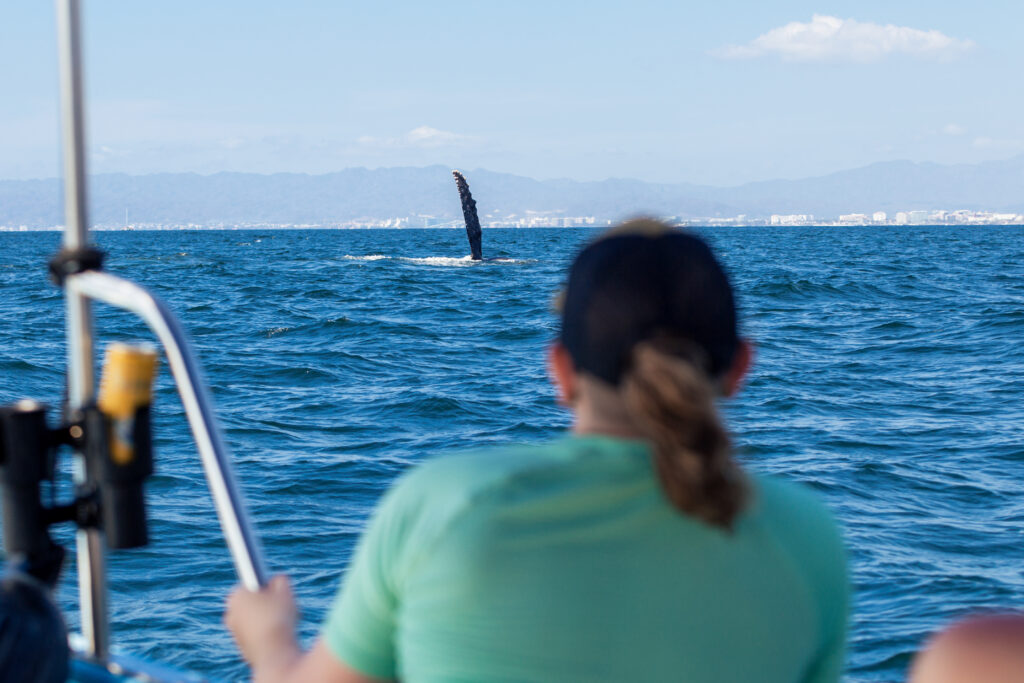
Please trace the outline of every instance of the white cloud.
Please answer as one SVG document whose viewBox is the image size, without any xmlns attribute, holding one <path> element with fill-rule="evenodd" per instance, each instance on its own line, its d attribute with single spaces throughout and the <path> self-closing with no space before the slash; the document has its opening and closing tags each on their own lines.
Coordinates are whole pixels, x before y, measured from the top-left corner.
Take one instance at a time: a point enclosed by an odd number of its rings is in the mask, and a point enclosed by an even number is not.
<svg viewBox="0 0 1024 683">
<path fill-rule="evenodd" d="M 366 146 L 397 149 L 402 148 L 436 148 L 462 145 L 475 140 L 472 136 L 464 135 L 441 130 L 427 126 L 419 126 L 398 137 L 387 138 L 368 136 L 362 136 L 356 140 L 359 145 Z"/>
<path fill-rule="evenodd" d="M 973 144 L 976 148 L 989 149 L 1004 150 L 1008 151 L 1013 150 L 1018 150 L 1024 148 L 1024 141 L 1016 139 L 1000 139 L 982 136 L 974 139 Z"/>
<path fill-rule="evenodd" d="M 946 60 L 953 58 L 972 48 L 973 41 L 952 38 L 936 30 L 923 30 L 892 25 L 883 25 L 815 14 L 809 23 L 793 22 L 764 33 L 745 45 L 730 45 L 711 52 L 715 56 L 726 59 L 746 59 L 770 56 L 776 56 L 786 61 L 834 61 L 875 62 L 889 55 L 905 54 L 923 58 Z"/>
<path fill-rule="evenodd" d="M 967 132 L 964 127 L 954 123 L 949 123 L 944 126 L 941 130 L 943 134 L 951 136 L 959 136 L 963 135 Z"/>
</svg>

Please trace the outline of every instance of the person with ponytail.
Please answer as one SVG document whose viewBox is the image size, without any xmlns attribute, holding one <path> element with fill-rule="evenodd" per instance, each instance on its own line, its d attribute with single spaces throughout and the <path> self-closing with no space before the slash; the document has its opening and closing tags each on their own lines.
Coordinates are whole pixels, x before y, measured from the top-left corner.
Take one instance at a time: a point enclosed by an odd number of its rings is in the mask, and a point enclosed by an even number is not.
<svg viewBox="0 0 1024 683">
<path fill-rule="evenodd" d="M 235 590 L 225 618 L 258 681 L 505 681 L 779 683 L 839 681 L 843 663 L 849 594 L 845 555 L 837 525 L 816 497 L 799 485 L 747 471 L 736 461 L 717 401 L 737 393 L 752 361 L 751 345 L 739 335 L 733 291 L 725 272 L 704 240 L 644 218 L 623 224 L 585 247 L 575 259 L 560 303 L 561 329 L 549 352 L 548 366 L 559 401 L 573 412 L 573 430 L 552 442 L 435 458 L 405 473 L 382 500 L 360 540 L 339 594 L 311 651 L 303 654 L 294 638 L 296 607 L 283 576 L 262 592 Z"/>
</svg>

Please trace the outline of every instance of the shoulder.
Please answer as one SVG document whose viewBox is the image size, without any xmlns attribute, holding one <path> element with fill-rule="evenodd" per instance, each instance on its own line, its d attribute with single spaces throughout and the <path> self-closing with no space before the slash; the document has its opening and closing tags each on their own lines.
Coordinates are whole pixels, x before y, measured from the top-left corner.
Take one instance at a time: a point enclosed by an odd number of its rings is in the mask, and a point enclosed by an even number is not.
<svg viewBox="0 0 1024 683">
<path fill-rule="evenodd" d="M 825 509 L 818 496 L 808 485 L 775 475 L 757 473 L 748 475 L 753 481 L 758 492 L 764 499 L 777 502 L 783 500 L 797 505 L 814 507 Z"/>
<path fill-rule="evenodd" d="M 841 529 L 834 516 L 817 494 L 807 486 L 778 478 L 763 476 L 754 476 L 753 516 L 768 529 L 779 544 L 803 570 L 809 582 L 828 593 L 844 591 L 847 580 L 847 559 Z"/>
<path fill-rule="evenodd" d="M 840 615 L 845 611 L 849 593 L 847 558 L 840 527 L 832 513 L 817 494 L 807 486 L 775 477 L 760 475 L 752 475 L 754 493 L 752 515 L 768 528 L 778 544 L 789 554 L 826 611 Z"/>
<path fill-rule="evenodd" d="M 401 475 L 387 495 L 388 498 L 403 504 L 419 506 L 445 501 L 449 508 L 478 498 L 525 474 L 550 467 L 554 464 L 550 455 L 553 446 L 549 444 L 511 446 L 441 455 L 414 466 Z"/>
<path fill-rule="evenodd" d="M 437 523 L 456 515 L 472 504 L 480 503 L 492 496 L 507 490 L 509 484 L 529 474 L 557 466 L 557 459 L 551 457 L 552 450 L 557 450 L 555 443 L 504 447 L 436 456 L 411 468 L 399 477 L 382 499 L 381 508 L 388 510 L 402 510 L 405 515 L 429 515 Z"/>
<path fill-rule="evenodd" d="M 395 581 L 400 585 L 422 558 L 432 555 L 441 540 L 451 536 L 454 527 L 461 521 L 471 517 L 470 512 L 481 512 L 489 502 L 500 500 L 509 489 L 508 482 L 516 480 L 520 474 L 543 467 L 546 460 L 543 447 L 523 446 L 441 456 L 412 467 L 400 476 L 384 496 L 374 513 L 367 535 L 386 548 Z"/>
<path fill-rule="evenodd" d="M 839 526 L 831 512 L 818 494 L 805 485 L 773 476 L 761 475 L 751 475 L 753 486 L 753 507 L 768 523 L 794 534 L 835 541 L 839 540 L 841 536 Z"/>
</svg>

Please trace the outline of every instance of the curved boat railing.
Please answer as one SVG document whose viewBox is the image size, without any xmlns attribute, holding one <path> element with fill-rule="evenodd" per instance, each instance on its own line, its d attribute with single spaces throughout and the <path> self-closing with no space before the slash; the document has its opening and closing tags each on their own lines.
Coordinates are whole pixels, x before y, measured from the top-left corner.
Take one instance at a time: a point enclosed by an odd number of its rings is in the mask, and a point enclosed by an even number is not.
<svg viewBox="0 0 1024 683">
<path fill-rule="evenodd" d="M 223 441 L 202 376 L 185 331 L 162 301 L 143 288 L 127 280 L 100 271 L 87 271 L 67 278 L 66 286 L 70 293 L 106 303 L 136 314 L 148 325 L 162 344 L 199 453 L 221 526 L 241 584 L 251 590 L 257 590 L 267 582 L 267 573 L 260 546 L 248 520 L 244 503 L 233 474 L 229 452 Z"/>
<path fill-rule="evenodd" d="M 250 523 L 202 376 L 187 336 L 176 319 L 159 299 L 134 283 L 97 270 L 72 271 L 64 280 L 67 314 L 68 344 L 68 406 L 73 412 L 95 401 L 94 359 L 91 300 L 101 301 L 132 312 L 144 320 L 162 343 L 198 449 L 225 538 L 241 583 L 252 591 L 266 584 L 267 572 L 260 545 Z M 56 0 L 60 69 L 65 199 L 64 252 L 73 258 L 88 251 L 88 235 L 83 93 L 82 89 L 79 0 Z M 97 660 L 105 661 L 109 654 L 109 629 L 106 602 L 105 550 L 102 532 L 91 528 L 78 531 L 77 546 L 81 619 L 86 655 Z M 75 483 L 88 483 L 83 453 L 77 452 L 75 460 Z"/>
</svg>

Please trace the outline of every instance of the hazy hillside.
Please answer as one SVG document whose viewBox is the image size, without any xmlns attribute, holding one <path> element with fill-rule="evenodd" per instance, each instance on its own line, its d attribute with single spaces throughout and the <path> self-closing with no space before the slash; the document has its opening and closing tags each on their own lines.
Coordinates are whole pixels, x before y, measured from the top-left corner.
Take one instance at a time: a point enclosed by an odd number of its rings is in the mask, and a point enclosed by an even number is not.
<svg viewBox="0 0 1024 683">
<path fill-rule="evenodd" d="M 965 209 L 1024 212 L 1024 155 L 1009 160 L 972 165 L 944 166 L 930 163 L 888 162 L 810 179 L 760 182 L 729 188 L 648 183 L 629 179 L 611 179 L 599 182 L 545 181 L 481 170 L 466 173 L 482 214 L 521 215 L 529 211 L 613 219 L 629 214 L 646 213 L 687 217 L 767 216 L 774 213 L 808 213 L 829 219 L 841 213 L 930 209 Z M 354 220 L 427 215 L 453 220 L 462 214 L 449 167 L 434 166 L 425 168 L 351 169 L 325 175 L 220 173 L 204 176 L 195 174 L 101 175 L 91 178 L 92 223 L 122 224 L 126 208 L 132 223 L 299 223 L 336 224 Z M 52 180 L 0 181 L 0 225 L 48 226 L 62 223 L 60 181 Z"/>
<path fill-rule="evenodd" d="M 914 163 L 906 161 L 887 162 L 819 177 L 792 181 L 769 181 L 714 191 L 707 196 L 740 203 L 752 214 L 789 213 L 808 213 L 831 216 L 841 213 L 884 211 L 891 213 L 897 211 L 948 209 L 965 209 L 1021 212 L 1024 208 L 1024 155 L 1008 160 L 973 165 L 963 164 L 946 166 L 932 163 Z"/>
</svg>

